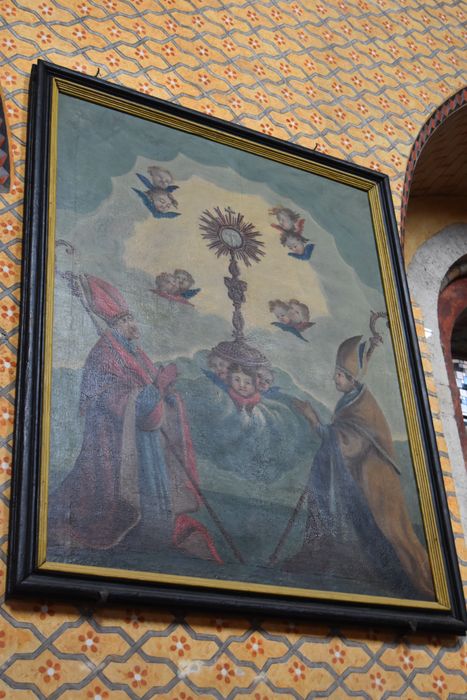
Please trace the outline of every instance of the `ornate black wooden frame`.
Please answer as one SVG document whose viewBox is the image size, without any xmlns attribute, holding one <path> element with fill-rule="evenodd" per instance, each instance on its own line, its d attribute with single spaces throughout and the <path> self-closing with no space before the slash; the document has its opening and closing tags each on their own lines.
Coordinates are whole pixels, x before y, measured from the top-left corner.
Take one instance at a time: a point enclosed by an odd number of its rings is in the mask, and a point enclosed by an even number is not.
<svg viewBox="0 0 467 700">
<path fill-rule="evenodd" d="M 87 599 L 97 604 L 105 601 L 164 605 L 176 610 L 221 608 L 225 612 L 238 612 L 264 616 L 275 615 L 326 620 L 331 624 L 363 623 L 462 633 L 466 630 L 466 612 L 453 537 L 407 288 L 387 176 L 343 161 L 262 135 L 233 124 L 224 122 L 139 93 L 39 61 L 32 69 L 29 106 L 20 347 L 14 453 L 14 471 L 11 508 L 7 594 L 9 598 L 27 595 Z M 399 325 L 407 359 L 405 369 L 406 391 L 414 396 L 413 413 L 418 426 L 418 439 L 425 453 L 427 493 L 434 518 L 441 580 L 445 593 L 444 602 L 429 609 L 416 605 L 372 605 L 354 601 L 315 599 L 241 590 L 236 591 L 140 580 L 134 574 L 130 581 L 114 575 L 93 576 L 64 569 L 48 570 L 38 559 L 39 535 L 39 496 L 41 481 L 41 441 L 44 382 L 46 288 L 49 248 L 49 170 L 53 137 L 51 122 L 53 93 L 70 85 L 75 96 L 91 91 L 119 110 L 130 104 L 133 114 L 163 113 L 168 120 L 183 120 L 187 130 L 213 140 L 224 138 L 230 145 L 244 143 L 259 157 L 300 161 L 302 169 L 349 183 L 367 191 L 374 212 L 379 213 L 381 222 L 379 234 L 387 252 L 386 261 L 395 295 L 393 315 Z"/>
</svg>

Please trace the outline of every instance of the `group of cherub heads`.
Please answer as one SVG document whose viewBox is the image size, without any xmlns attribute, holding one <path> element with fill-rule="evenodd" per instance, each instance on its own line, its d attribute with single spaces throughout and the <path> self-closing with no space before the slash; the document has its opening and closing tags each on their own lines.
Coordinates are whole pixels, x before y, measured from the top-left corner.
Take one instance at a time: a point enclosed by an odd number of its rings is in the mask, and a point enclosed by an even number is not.
<svg viewBox="0 0 467 700">
<path fill-rule="evenodd" d="M 289 332 L 307 343 L 309 341 L 301 334 L 315 323 L 310 321 L 310 314 L 309 307 L 305 304 L 296 299 L 291 299 L 287 302 L 279 299 L 269 301 L 269 310 L 276 316 L 277 320 L 271 324 L 286 332 Z"/>
<path fill-rule="evenodd" d="M 315 245 L 308 240 L 303 233 L 305 220 L 297 213 L 286 207 L 275 207 L 270 210 L 270 214 L 276 217 L 277 224 L 272 224 L 272 227 L 280 231 L 280 243 L 291 251 L 287 254 L 293 258 L 301 260 L 310 260 Z"/>
<path fill-rule="evenodd" d="M 159 296 L 176 302 L 191 305 L 189 300 L 199 293 L 200 288 L 194 288 L 195 281 L 193 277 L 187 270 L 181 269 L 175 269 L 173 273 L 166 272 L 162 272 L 155 277 L 155 287 L 150 290 Z"/>
<path fill-rule="evenodd" d="M 137 176 L 147 189 L 143 191 L 133 188 L 148 209 L 155 218 L 173 218 L 179 216 L 179 212 L 173 211 L 178 208 L 178 203 L 173 194 L 173 192 L 179 188 L 174 184 L 174 180 L 171 172 L 157 165 L 152 165 L 147 168 L 150 179 L 144 175 L 137 173 Z"/>
<path fill-rule="evenodd" d="M 262 366 L 255 368 L 232 362 L 225 358 L 214 349 L 209 354 L 207 359 L 208 369 L 205 373 L 215 384 L 227 392 L 239 410 L 245 409 L 248 413 L 261 401 L 262 397 L 272 398 L 277 394 L 278 388 L 273 386 L 274 380 L 274 372 L 267 366 Z"/>
</svg>

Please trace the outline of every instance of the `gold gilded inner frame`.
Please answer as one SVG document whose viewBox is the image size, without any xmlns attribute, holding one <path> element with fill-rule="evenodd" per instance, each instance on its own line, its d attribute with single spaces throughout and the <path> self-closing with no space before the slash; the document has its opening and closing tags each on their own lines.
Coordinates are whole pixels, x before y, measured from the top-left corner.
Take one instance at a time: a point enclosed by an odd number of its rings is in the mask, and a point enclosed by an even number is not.
<svg viewBox="0 0 467 700">
<path fill-rule="evenodd" d="M 39 529 L 37 560 L 38 568 L 43 571 L 112 577 L 122 580 L 152 582 L 287 596 L 293 596 L 318 600 L 343 601 L 376 605 L 389 605 L 436 610 L 451 610 L 445 567 L 438 536 L 437 524 L 428 476 L 427 457 L 424 448 L 409 365 L 408 349 L 405 339 L 383 213 L 380 191 L 377 184 L 361 176 L 344 172 L 329 165 L 313 162 L 304 157 L 284 152 L 279 148 L 254 142 L 245 137 L 227 133 L 220 129 L 174 115 L 59 78 L 53 78 L 50 117 L 50 162 L 48 188 L 48 253 L 46 277 L 46 306 L 45 355 L 43 373 L 41 467 L 40 484 Z M 419 495 L 426 540 L 435 588 L 436 602 L 423 601 L 287 587 L 273 585 L 90 566 L 46 561 L 51 401 L 55 244 L 55 228 L 57 164 L 58 99 L 60 93 L 97 104 L 251 153 L 367 192 L 375 235 L 375 239 L 402 397 L 409 441 Z"/>
</svg>

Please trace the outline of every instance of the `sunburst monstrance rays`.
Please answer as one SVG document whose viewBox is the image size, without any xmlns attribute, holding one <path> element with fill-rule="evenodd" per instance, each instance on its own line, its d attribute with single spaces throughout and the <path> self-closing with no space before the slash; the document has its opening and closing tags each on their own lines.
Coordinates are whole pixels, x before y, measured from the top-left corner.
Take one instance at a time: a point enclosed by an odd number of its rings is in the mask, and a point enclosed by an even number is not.
<svg viewBox="0 0 467 700">
<path fill-rule="evenodd" d="M 225 254 L 243 262 L 249 267 L 252 262 L 259 262 L 264 254 L 264 243 L 257 239 L 261 235 L 252 224 L 245 221 L 243 215 L 235 212 L 228 206 L 223 213 L 219 207 L 215 207 L 213 214 L 206 209 L 200 217 L 200 227 L 203 232 L 202 236 L 208 243 L 208 248 L 214 250 L 218 258 Z"/>
</svg>

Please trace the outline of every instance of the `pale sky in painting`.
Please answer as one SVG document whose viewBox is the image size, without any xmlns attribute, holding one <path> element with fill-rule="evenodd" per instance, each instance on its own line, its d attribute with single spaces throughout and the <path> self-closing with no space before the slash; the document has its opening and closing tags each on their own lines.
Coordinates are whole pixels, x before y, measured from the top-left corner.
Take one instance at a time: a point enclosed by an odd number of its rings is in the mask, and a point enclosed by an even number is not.
<svg viewBox="0 0 467 700">
<path fill-rule="evenodd" d="M 218 259 L 202 238 L 199 223 L 200 214 L 206 209 L 213 211 L 214 206 L 229 206 L 236 212 L 242 212 L 247 222 L 251 222 L 262 235 L 266 253 L 258 264 L 254 263 L 249 268 L 241 264 L 241 277 L 248 283 L 247 300 L 243 311 L 249 324 L 269 329 L 272 317 L 268 309 L 268 301 L 277 298 L 285 299 L 298 298 L 309 306 L 312 318 L 329 315 L 326 299 L 321 291 L 318 275 L 311 266 L 287 256 L 288 250 L 280 245 L 279 232 L 270 226 L 277 221 L 268 212 L 269 208 L 263 197 L 253 193 L 229 191 L 213 183 L 206 183 L 196 174 L 174 193 L 178 200 L 181 216 L 176 219 L 158 219 L 150 218 L 136 223 L 134 233 L 126 240 L 124 259 L 129 268 L 140 268 L 152 276 L 161 272 L 182 268 L 189 270 L 195 278 L 195 286 L 203 289 L 194 302 L 200 313 L 214 313 L 230 321 L 232 314 L 232 308 L 223 279 L 227 272 L 229 259 L 225 257 Z M 314 238 L 322 233 L 316 223 L 307 216 L 307 228 L 305 233 Z M 196 163 L 192 166 L 196 173 Z"/>
<path fill-rule="evenodd" d="M 243 178 L 235 169 L 199 164 L 180 154 L 171 162 L 163 164 L 173 173 L 180 216 L 173 219 L 154 218 L 132 188 L 144 189 L 135 173 L 145 174 L 153 161 L 140 157 L 131 172 L 113 178 L 111 195 L 93 212 L 86 214 L 60 209 L 57 219 L 57 236 L 71 240 L 80 250 L 80 271 L 100 276 L 116 285 L 127 299 L 142 329 L 142 346 L 154 360 L 163 362 L 181 357 L 192 357 L 200 350 L 208 350 L 220 341 L 230 338 L 232 308 L 222 279 L 227 275 L 228 258 L 218 259 L 202 238 L 198 219 L 203 210 L 229 207 L 241 213 L 261 232 L 266 254 L 260 262 L 248 268 L 241 264 L 241 276 L 248 284 L 247 301 L 243 308 L 247 339 L 266 354 L 274 366 L 288 373 L 298 387 L 308 392 L 332 409 L 338 397 L 332 379 L 336 351 L 340 342 L 353 335 L 369 336 L 370 310 L 385 310 L 385 302 L 382 293 L 365 285 L 352 267 L 341 257 L 334 235 L 317 224 L 308 211 L 301 210 L 291 198 L 279 197 L 266 184 Z M 72 298 L 64 283 L 57 279 L 55 313 L 54 366 L 81 367 L 96 338 L 95 329 L 78 301 Z M 394 389 L 395 366 L 391 344 L 387 342 L 374 354 L 368 373 L 368 382 L 383 407 L 396 435 L 405 436 L 405 429 L 399 394 Z M 305 218 L 304 235 L 317 246 L 309 262 L 288 257 L 288 250 L 280 245 L 278 231 L 270 225 L 277 221 L 269 213 L 270 207 L 289 206 Z M 270 325 L 277 319 L 269 312 L 268 301 L 277 298 L 287 300 L 295 297 L 309 306 L 314 326 L 306 332 L 307 343 Z M 156 274 L 182 267 L 190 272 L 201 291 L 192 301 L 194 306 L 185 306 L 159 298 L 150 291 Z M 70 261 L 60 254 L 57 260 L 58 267 L 70 266 Z"/>
</svg>

